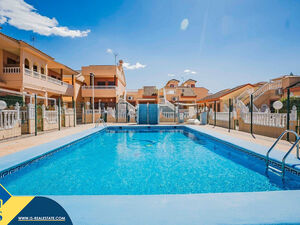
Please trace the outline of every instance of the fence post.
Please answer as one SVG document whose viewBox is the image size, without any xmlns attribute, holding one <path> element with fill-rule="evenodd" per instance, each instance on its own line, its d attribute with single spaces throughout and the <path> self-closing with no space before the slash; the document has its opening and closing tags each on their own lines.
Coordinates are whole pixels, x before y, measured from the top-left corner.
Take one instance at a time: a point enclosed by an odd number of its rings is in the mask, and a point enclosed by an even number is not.
<svg viewBox="0 0 300 225">
<path fill-rule="evenodd" d="M 76 125 L 76 104 L 74 100 L 72 100 L 73 107 L 74 121 L 74 128 Z M 100 111 L 99 110 L 99 112 L 100 112 Z"/>
<path fill-rule="evenodd" d="M 228 132 L 230 132 L 231 126 L 231 99 L 229 99 L 229 121 L 228 128 Z"/>
<path fill-rule="evenodd" d="M 20 121 L 20 105 L 17 101 L 15 107 L 16 111 L 17 109 L 17 114 L 16 119 L 19 123 Z"/>
<path fill-rule="evenodd" d="M 37 96 L 35 93 L 34 97 L 35 101 L 34 100 L 35 104 L 35 136 L 37 136 Z"/>
<path fill-rule="evenodd" d="M 250 98 L 250 132 L 253 136 L 253 96 L 251 93 Z"/>
<path fill-rule="evenodd" d="M 291 129 L 290 128 L 290 90 L 288 87 L 287 92 L 287 130 Z M 289 133 L 288 132 L 286 137 L 288 142 L 290 140 Z"/>
<path fill-rule="evenodd" d="M 214 101 L 214 128 L 216 125 L 216 101 Z"/>
<path fill-rule="evenodd" d="M 129 122 L 128 117 L 128 102 L 126 102 L 126 123 L 128 123 Z"/>
<path fill-rule="evenodd" d="M 83 121 L 81 121 L 85 124 L 86 124 L 85 111 L 85 102 L 82 107 L 82 113 L 81 117 L 83 117 Z"/>
<path fill-rule="evenodd" d="M 61 101 L 60 103 L 61 99 L 59 97 L 58 100 L 58 129 L 61 130 Z"/>
<path fill-rule="evenodd" d="M 118 103 L 116 101 L 116 121 L 118 124 Z"/>
</svg>

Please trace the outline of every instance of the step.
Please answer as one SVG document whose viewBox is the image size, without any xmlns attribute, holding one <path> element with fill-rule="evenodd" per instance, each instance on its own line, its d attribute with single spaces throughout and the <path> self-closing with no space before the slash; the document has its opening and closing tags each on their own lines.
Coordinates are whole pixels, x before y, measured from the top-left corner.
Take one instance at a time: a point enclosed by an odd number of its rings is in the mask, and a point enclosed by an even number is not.
<svg viewBox="0 0 300 225">
<path fill-rule="evenodd" d="M 282 170 L 276 168 L 272 166 L 269 166 L 268 169 L 271 170 L 276 173 L 281 174 L 282 174 Z"/>
</svg>

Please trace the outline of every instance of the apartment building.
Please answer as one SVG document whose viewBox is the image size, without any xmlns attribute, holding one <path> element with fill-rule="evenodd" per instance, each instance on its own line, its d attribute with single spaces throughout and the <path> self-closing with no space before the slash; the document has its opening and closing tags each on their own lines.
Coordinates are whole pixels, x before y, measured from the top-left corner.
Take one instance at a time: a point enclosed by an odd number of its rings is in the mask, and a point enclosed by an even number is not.
<svg viewBox="0 0 300 225">
<path fill-rule="evenodd" d="M 216 103 L 216 111 L 219 112 L 223 112 L 228 111 L 229 105 L 229 99 L 231 99 L 233 105 L 235 102 L 235 100 L 243 96 L 244 95 L 249 96 L 248 92 L 256 87 L 254 85 L 247 83 L 249 84 L 246 84 L 240 85 L 230 89 L 225 89 L 218 92 L 214 94 L 209 95 L 203 98 L 197 100 L 197 103 L 201 109 L 206 107 L 210 109 L 214 109 Z"/>
<path fill-rule="evenodd" d="M 66 75 L 73 76 L 78 74 L 78 72 L 58 62 L 52 57 L 21 40 L 17 40 L 2 33 L 0 33 L 0 88 L 2 88 L 28 94 L 30 95 L 35 94 L 44 98 L 45 105 L 48 104 L 47 98 L 53 98 L 57 99 L 66 96 L 74 96 L 74 89 L 72 84 L 63 81 Z"/>
<path fill-rule="evenodd" d="M 300 82 L 300 76 L 298 75 L 293 75 L 292 73 L 289 75 L 285 75 L 272 79 L 268 82 L 266 82 L 262 85 L 254 92 L 252 93 L 253 97 L 253 101 L 254 107 L 257 111 L 258 110 L 264 111 L 264 109 L 269 108 L 272 112 L 274 111 L 273 106 L 274 102 L 286 97 L 287 89 L 293 90 L 292 95 L 297 94 L 297 92 L 293 92 L 296 89 L 293 89 L 294 85 L 296 86 L 297 83 Z M 248 98 L 245 104 L 249 104 L 250 100 Z"/>
<path fill-rule="evenodd" d="M 81 71 L 81 75 L 82 75 L 84 79 L 84 83 L 81 89 L 81 95 L 85 102 L 92 102 L 92 98 L 94 95 L 95 107 L 98 107 L 99 104 L 104 107 L 112 106 L 114 107 L 116 103 L 118 103 L 121 98 L 123 99 L 125 94 L 126 85 L 126 81 L 123 66 L 123 62 L 121 59 L 117 65 L 97 65 L 83 66 Z"/>
<path fill-rule="evenodd" d="M 175 79 L 170 79 L 166 84 L 159 92 L 160 96 L 159 96 L 162 103 L 165 100 L 174 104 L 179 104 L 177 103 L 186 104 L 195 104 L 197 99 L 200 99 L 208 95 L 208 89 L 207 89 L 203 87 L 196 87 L 196 80 L 190 79 L 184 82 L 180 85 L 180 81 Z"/>
<path fill-rule="evenodd" d="M 126 93 L 126 101 L 135 106 L 141 103 L 142 104 L 147 104 L 145 103 L 152 104 L 158 104 L 159 101 L 158 96 L 158 89 L 155 87 L 157 86 L 144 86 L 143 88 L 135 90 L 127 90 Z"/>
</svg>

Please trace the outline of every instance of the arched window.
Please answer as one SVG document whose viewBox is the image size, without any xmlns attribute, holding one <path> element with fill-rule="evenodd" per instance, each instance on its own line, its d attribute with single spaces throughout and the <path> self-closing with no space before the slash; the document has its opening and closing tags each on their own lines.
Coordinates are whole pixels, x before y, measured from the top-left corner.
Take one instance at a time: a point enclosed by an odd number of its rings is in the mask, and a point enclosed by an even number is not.
<svg viewBox="0 0 300 225">
<path fill-rule="evenodd" d="M 44 67 L 41 67 L 41 74 L 45 74 L 45 72 Z"/>
<path fill-rule="evenodd" d="M 33 71 L 38 72 L 38 68 L 37 64 L 34 64 L 33 67 Z"/>
<path fill-rule="evenodd" d="M 25 66 L 26 69 L 30 69 L 30 64 L 28 59 L 26 57 L 24 62 Z"/>
</svg>

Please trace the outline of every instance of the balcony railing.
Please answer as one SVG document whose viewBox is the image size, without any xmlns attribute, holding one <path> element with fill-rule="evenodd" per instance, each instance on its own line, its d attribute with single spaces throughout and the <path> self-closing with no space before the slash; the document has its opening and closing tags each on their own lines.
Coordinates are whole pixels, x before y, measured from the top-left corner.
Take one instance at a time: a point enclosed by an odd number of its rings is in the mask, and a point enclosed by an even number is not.
<svg viewBox="0 0 300 225">
<path fill-rule="evenodd" d="M 92 88 L 97 89 L 116 89 L 116 86 L 82 86 L 82 89 L 94 89 Z"/>
<path fill-rule="evenodd" d="M 20 67 L 4 67 L 3 69 L 3 73 L 6 74 L 16 74 L 20 73 Z"/>
<path fill-rule="evenodd" d="M 64 86 L 68 87 L 69 86 L 73 86 L 69 84 L 60 80 L 53 78 L 44 74 L 41 74 L 35 71 L 33 71 L 29 69 L 25 68 L 24 70 L 24 74 L 28 76 L 29 76 L 39 79 L 47 81 L 55 84 Z"/>
</svg>

